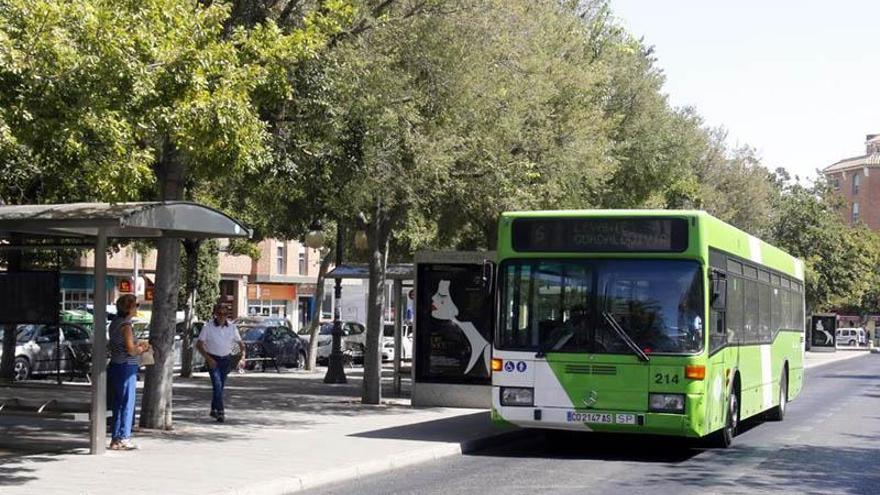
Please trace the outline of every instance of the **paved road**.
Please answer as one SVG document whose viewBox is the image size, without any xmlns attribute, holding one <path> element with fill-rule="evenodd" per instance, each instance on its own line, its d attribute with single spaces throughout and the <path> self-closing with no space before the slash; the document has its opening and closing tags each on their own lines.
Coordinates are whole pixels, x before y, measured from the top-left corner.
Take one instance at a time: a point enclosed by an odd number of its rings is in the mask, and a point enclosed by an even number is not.
<svg viewBox="0 0 880 495">
<path fill-rule="evenodd" d="M 622 436 L 571 435 L 565 440 L 548 440 L 538 432 L 513 443 L 470 455 L 368 477 L 355 482 L 328 486 L 308 493 L 345 494 L 432 493 L 529 494 L 641 493 L 682 495 L 693 493 L 847 493 L 880 494 L 880 355 L 869 355 L 807 371 L 807 387 L 798 399 L 791 403 L 784 423 L 749 422 L 729 450 L 700 449 L 683 442 L 672 442 L 668 439 Z"/>
</svg>

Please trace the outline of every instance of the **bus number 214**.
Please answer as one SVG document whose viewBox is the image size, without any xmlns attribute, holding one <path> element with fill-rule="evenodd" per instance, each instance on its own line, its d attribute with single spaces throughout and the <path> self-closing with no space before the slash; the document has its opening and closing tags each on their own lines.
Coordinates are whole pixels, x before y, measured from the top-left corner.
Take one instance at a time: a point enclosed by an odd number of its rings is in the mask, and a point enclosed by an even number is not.
<svg viewBox="0 0 880 495">
<path fill-rule="evenodd" d="M 677 374 L 670 375 L 666 374 L 658 373 L 654 375 L 655 383 L 660 384 L 679 384 L 679 378 Z"/>
</svg>

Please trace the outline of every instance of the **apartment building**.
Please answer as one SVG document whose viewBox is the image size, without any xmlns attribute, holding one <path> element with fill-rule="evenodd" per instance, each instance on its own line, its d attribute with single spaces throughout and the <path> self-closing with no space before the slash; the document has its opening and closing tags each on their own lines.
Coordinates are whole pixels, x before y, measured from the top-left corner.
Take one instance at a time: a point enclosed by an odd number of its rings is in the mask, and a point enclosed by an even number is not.
<svg viewBox="0 0 880 495">
<path fill-rule="evenodd" d="M 840 194 L 844 201 L 844 207 L 841 212 L 844 219 L 850 225 L 860 222 L 875 230 L 880 230 L 880 134 L 867 134 L 865 142 L 865 154 L 841 160 L 825 168 L 822 172 L 833 188 Z"/>
<path fill-rule="evenodd" d="M 308 248 L 296 241 L 267 239 L 259 243 L 260 259 L 254 260 L 247 256 L 234 256 L 226 252 L 226 241 L 221 239 L 221 251 L 219 263 L 221 299 L 229 305 L 234 316 L 259 315 L 287 317 L 296 328 L 307 323 L 315 305 L 316 281 L 320 263 L 319 252 Z M 144 317 L 149 315 L 152 306 L 156 259 L 156 251 L 151 251 L 145 256 L 137 255 L 131 248 L 124 248 L 108 257 L 107 265 L 108 273 L 106 282 L 109 289 L 105 303 L 110 305 L 122 293 L 137 293 Z M 79 260 L 74 267 L 62 273 L 60 284 L 63 309 L 81 309 L 94 303 L 94 278 L 91 272 L 94 265 L 94 255 L 90 252 Z M 331 291 L 325 291 L 325 307 L 330 308 Z"/>
</svg>

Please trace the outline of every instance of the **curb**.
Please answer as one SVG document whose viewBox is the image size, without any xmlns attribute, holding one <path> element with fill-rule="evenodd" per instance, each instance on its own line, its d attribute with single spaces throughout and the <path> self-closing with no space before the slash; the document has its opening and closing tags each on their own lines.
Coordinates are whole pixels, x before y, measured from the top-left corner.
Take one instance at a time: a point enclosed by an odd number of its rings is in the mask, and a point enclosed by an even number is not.
<svg viewBox="0 0 880 495">
<path fill-rule="evenodd" d="M 804 369 L 813 369 L 830 364 L 844 361 L 859 357 L 868 356 L 873 352 L 864 351 L 853 351 L 845 352 L 840 354 L 834 353 L 840 356 L 844 356 L 835 359 L 831 359 L 815 363 L 812 363 L 808 365 L 805 363 Z"/>
<path fill-rule="evenodd" d="M 341 468 L 325 470 L 300 476 L 283 477 L 270 480 L 246 487 L 237 488 L 217 493 L 217 495 L 284 495 L 342 482 L 350 481 L 377 474 L 451 457 L 459 456 L 515 440 L 528 434 L 527 430 L 515 429 L 457 443 L 440 444 L 396 454 L 383 459 L 365 462 Z"/>
</svg>

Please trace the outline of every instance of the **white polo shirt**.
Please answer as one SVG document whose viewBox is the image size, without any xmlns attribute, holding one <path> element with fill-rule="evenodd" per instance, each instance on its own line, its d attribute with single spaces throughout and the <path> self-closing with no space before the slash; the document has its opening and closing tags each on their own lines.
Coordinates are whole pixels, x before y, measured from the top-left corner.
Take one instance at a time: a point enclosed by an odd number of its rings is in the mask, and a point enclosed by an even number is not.
<svg viewBox="0 0 880 495">
<path fill-rule="evenodd" d="M 222 357 L 229 355 L 232 351 L 237 342 L 241 342 L 241 337 L 235 324 L 227 321 L 225 325 L 217 326 L 213 318 L 205 323 L 199 335 L 198 340 L 202 342 L 205 349 L 209 354 Z"/>
</svg>

